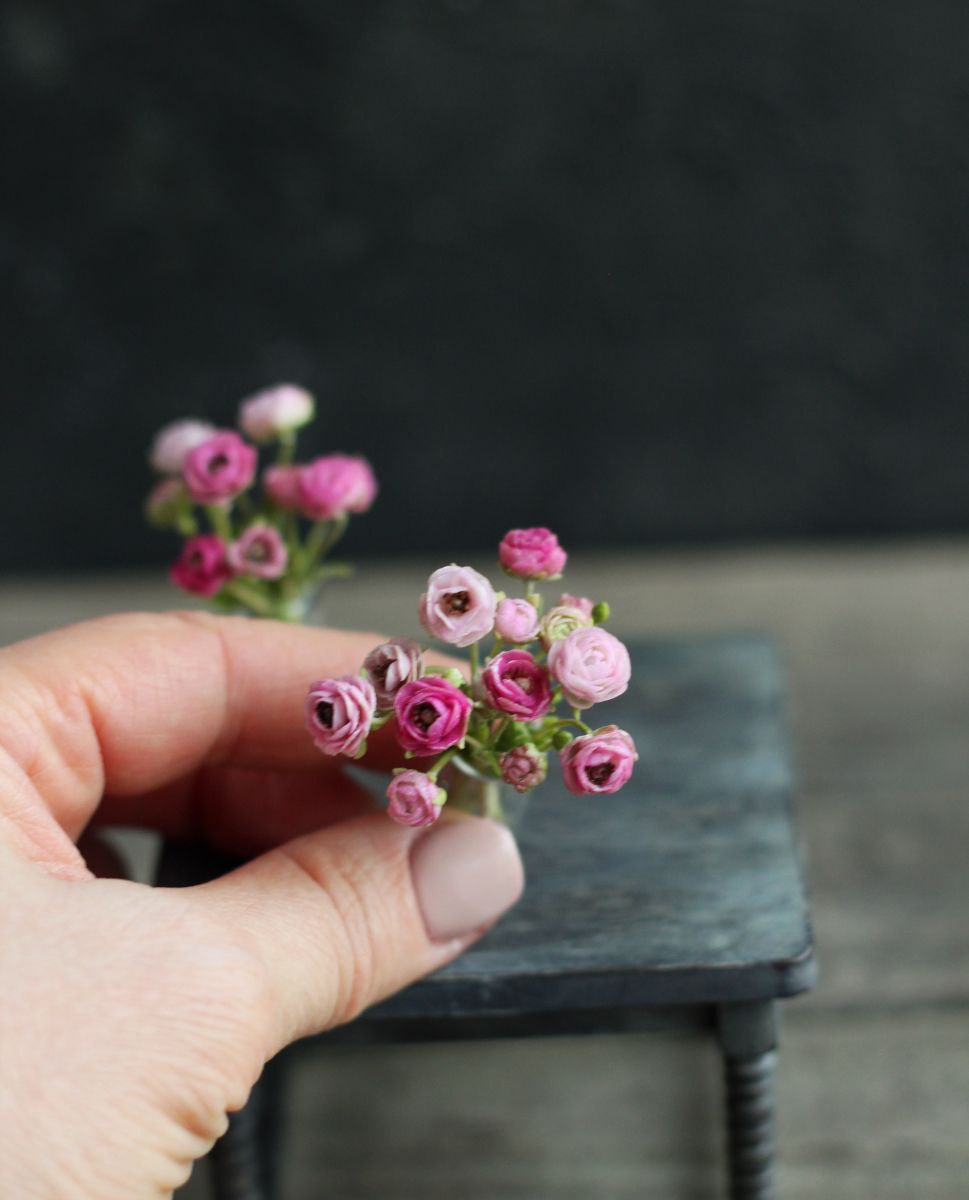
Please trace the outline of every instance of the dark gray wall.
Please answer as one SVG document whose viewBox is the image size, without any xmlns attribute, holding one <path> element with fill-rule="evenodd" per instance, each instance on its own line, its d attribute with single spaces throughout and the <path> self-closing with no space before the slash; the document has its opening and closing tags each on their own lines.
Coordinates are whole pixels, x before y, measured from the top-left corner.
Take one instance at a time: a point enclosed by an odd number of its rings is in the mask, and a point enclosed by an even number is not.
<svg viewBox="0 0 969 1200">
<path fill-rule="evenodd" d="M 548 521 L 571 543 L 962 530 L 969 525 L 969 342 L 965 325 L 969 246 L 969 9 L 961 3 L 812 3 L 460 2 L 89 0 L 0 1 L 2 394 L 0 563 L 9 567 L 145 561 L 171 552 L 163 538 L 142 530 L 143 448 L 156 425 L 186 411 L 228 420 L 239 394 L 284 377 L 318 390 L 326 417 L 314 449 L 364 450 L 376 463 L 385 500 L 354 534 L 352 551 L 488 545 L 507 525 Z"/>
</svg>

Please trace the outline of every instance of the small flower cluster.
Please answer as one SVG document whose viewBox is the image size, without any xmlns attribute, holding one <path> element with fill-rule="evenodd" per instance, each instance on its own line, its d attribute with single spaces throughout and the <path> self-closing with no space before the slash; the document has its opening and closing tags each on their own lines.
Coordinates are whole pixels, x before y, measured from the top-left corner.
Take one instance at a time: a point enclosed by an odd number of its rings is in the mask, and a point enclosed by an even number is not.
<svg viewBox="0 0 969 1200">
<path fill-rule="evenodd" d="M 187 592 L 210 599 L 220 608 L 291 620 L 303 617 L 318 587 L 328 578 L 349 573 L 345 565 L 323 562 L 345 531 L 350 515 L 367 512 L 376 497 L 377 483 L 366 459 L 339 454 L 326 455 L 304 464 L 294 463 L 297 431 L 314 419 L 314 397 L 295 385 L 277 385 L 242 401 L 237 417 L 241 433 L 196 420 L 180 420 L 163 428 L 155 438 L 149 455 L 151 465 L 161 477 L 147 499 L 146 515 L 156 527 L 176 530 L 186 538 L 179 557 L 170 570 L 170 580 Z M 252 494 L 258 470 L 258 445 L 275 448 L 275 461 L 263 470 L 261 496 Z"/>
<path fill-rule="evenodd" d="M 425 666 L 420 645 L 398 637 L 375 647 L 365 659 L 360 674 L 316 681 L 309 688 L 305 709 L 307 728 L 322 753 L 358 757 L 364 753 L 368 734 L 392 720 L 406 756 L 436 759 L 427 771 L 406 769 L 395 772 L 388 787 L 389 815 L 400 823 L 426 827 L 436 820 L 448 796 L 437 777 L 454 758 L 482 776 L 503 780 L 521 793 L 534 788 L 547 778 L 549 751 L 558 750 L 566 788 L 575 795 L 615 793 L 629 780 L 637 754 L 631 735 L 611 724 L 594 730 L 583 719 L 583 711 L 619 696 L 628 688 L 632 666 L 625 646 L 602 626 L 609 616 L 608 605 L 565 593 L 547 610 L 535 582 L 560 578 L 567 557 L 551 530 L 535 528 L 511 531 L 501 542 L 498 557 L 505 573 L 525 582 L 525 596 L 515 599 L 496 592 L 489 580 L 471 567 L 450 565 L 433 572 L 419 603 L 419 619 L 428 633 L 446 645 L 471 648 L 469 678 L 457 670 Z M 479 644 L 489 636 L 492 640 L 486 655 Z M 561 716 L 557 710 L 564 704 L 572 710 Z"/>
</svg>

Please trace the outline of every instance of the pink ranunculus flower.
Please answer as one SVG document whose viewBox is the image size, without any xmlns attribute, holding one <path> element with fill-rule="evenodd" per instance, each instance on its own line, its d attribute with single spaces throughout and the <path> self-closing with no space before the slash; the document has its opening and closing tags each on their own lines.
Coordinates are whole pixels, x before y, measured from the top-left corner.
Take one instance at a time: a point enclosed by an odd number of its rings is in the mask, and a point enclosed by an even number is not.
<svg viewBox="0 0 969 1200">
<path fill-rule="evenodd" d="M 159 480 L 151 490 L 145 502 L 145 513 L 147 520 L 158 528 L 166 529 L 176 526 L 180 501 L 182 497 L 184 485 L 178 478 L 171 477 Z"/>
<path fill-rule="evenodd" d="M 409 768 L 395 774 L 388 785 L 387 796 L 389 801 L 387 813 L 397 823 L 414 827 L 426 827 L 434 823 L 440 815 L 442 807 L 446 800 L 446 792 L 426 774 Z"/>
<path fill-rule="evenodd" d="M 464 647 L 478 641 L 492 631 L 495 619 L 496 595 L 487 578 L 469 566 L 451 565 L 437 569 L 429 578 L 426 591 L 421 597 L 418 611 L 421 622 L 432 636 L 447 644 Z"/>
<path fill-rule="evenodd" d="M 481 679 L 490 705 L 498 711 L 512 716 L 518 720 L 528 721 L 535 720 L 545 715 L 551 707 L 551 684 L 547 670 L 525 650 L 507 650 L 496 655 L 482 672 Z"/>
<path fill-rule="evenodd" d="M 191 451 L 214 435 L 217 431 L 215 427 L 209 423 L 193 419 L 185 419 L 176 421 L 165 426 L 157 433 L 153 441 L 149 455 L 150 464 L 157 472 L 167 475 L 176 475 L 181 473 L 186 456 Z"/>
<path fill-rule="evenodd" d="M 626 691 L 631 675 L 631 665 L 627 649 L 617 638 L 601 627 L 588 627 L 575 630 L 564 639 L 552 642 L 548 651 L 548 666 L 553 677 L 561 686 L 564 697 L 575 708 L 584 709 L 619 696 Z"/>
<path fill-rule="evenodd" d="M 526 792 L 541 784 L 546 778 L 548 766 L 547 754 L 540 752 L 532 743 L 516 747 L 500 756 L 499 761 L 502 779 L 520 793 Z"/>
<path fill-rule="evenodd" d="M 243 532 L 237 540 L 229 545 L 227 552 L 228 561 L 234 572 L 268 580 L 279 579 L 285 572 L 288 560 L 288 551 L 280 534 L 274 526 L 262 523 L 252 525 Z"/>
<path fill-rule="evenodd" d="M 499 602 L 495 611 L 494 630 L 497 636 L 508 642 L 522 644 L 533 640 L 537 634 L 539 621 L 537 610 L 528 600 L 507 598 Z"/>
<path fill-rule="evenodd" d="M 502 568 L 509 574 L 520 578 L 537 580 L 559 577 L 567 560 L 567 555 L 560 545 L 555 534 L 544 526 L 525 529 L 513 529 L 506 534 L 499 546 L 499 557 Z"/>
<path fill-rule="evenodd" d="M 376 698 L 373 687 L 368 680 L 356 675 L 347 675 L 338 678 L 318 680 L 310 685 L 305 704 L 306 725 L 317 747 L 324 753 L 331 756 L 342 754 L 352 757 L 358 756 L 364 746 L 376 709 Z"/>
<path fill-rule="evenodd" d="M 560 605 L 550 609 L 541 620 L 540 635 L 542 643 L 546 650 L 556 641 L 562 640 L 577 629 L 591 626 L 593 623 L 591 615 L 587 616 L 578 608 Z"/>
<path fill-rule="evenodd" d="M 574 739 L 560 753 L 564 782 L 570 792 L 577 795 L 594 794 L 611 794 L 619 790 L 629 779 L 638 756 L 632 737 L 613 724 Z"/>
<path fill-rule="evenodd" d="M 590 598 L 563 593 L 559 599 L 558 606 L 577 609 L 586 617 L 591 620 L 593 615 L 594 603 Z"/>
<path fill-rule="evenodd" d="M 254 478 L 257 462 L 257 451 L 233 431 L 222 431 L 213 435 L 198 445 L 187 454 L 182 469 L 183 478 L 194 501 L 204 504 L 221 504 L 233 499 L 247 488 Z"/>
<path fill-rule="evenodd" d="M 301 469 L 298 481 L 299 506 L 304 515 L 314 520 L 330 520 L 348 513 L 363 513 L 369 509 L 377 495 L 377 484 L 371 467 L 365 458 L 336 454 L 316 458 Z"/>
<path fill-rule="evenodd" d="M 394 703 L 397 725 L 398 740 L 404 749 L 420 754 L 437 754 L 459 743 L 464 739 L 472 706 L 470 698 L 460 689 L 440 676 L 429 675 L 405 684 L 397 692 Z"/>
<path fill-rule="evenodd" d="M 265 443 L 277 438 L 282 434 L 304 426 L 314 418 L 314 397 L 303 388 L 290 384 L 281 384 L 260 391 L 241 402 L 238 417 L 239 426 L 247 436 L 257 443 Z"/>
<path fill-rule="evenodd" d="M 297 510 L 300 506 L 299 481 L 303 467 L 297 465 L 278 465 L 267 468 L 264 472 L 262 478 L 265 491 L 270 500 L 278 507 L 285 510 Z"/>
<path fill-rule="evenodd" d="M 232 576 L 232 569 L 227 560 L 225 543 L 217 535 L 199 535 L 186 540 L 179 558 L 170 569 L 169 576 L 175 585 L 192 594 L 207 597 L 214 596 Z"/>
<path fill-rule="evenodd" d="M 377 698 L 378 708 L 382 710 L 393 708 L 395 696 L 403 685 L 420 677 L 423 669 L 422 653 L 419 645 L 411 639 L 394 638 L 375 647 L 365 658 L 363 666 L 374 688 Z"/>
</svg>

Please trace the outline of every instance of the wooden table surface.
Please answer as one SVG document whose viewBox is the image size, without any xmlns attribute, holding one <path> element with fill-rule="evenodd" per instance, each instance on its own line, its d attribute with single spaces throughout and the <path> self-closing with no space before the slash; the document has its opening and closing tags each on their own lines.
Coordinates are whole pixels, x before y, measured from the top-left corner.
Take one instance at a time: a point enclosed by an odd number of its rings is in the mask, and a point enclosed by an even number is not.
<svg viewBox="0 0 969 1200">
<path fill-rule="evenodd" d="M 606 594 L 614 606 L 613 630 L 626 637 L 761 628 L 775 637 L 786 659 L 791 689 L 791 719 L 800 777 L 799 815 L 810 880 L 821 979 L 814 993 L 785 1005 L 781 1061 L 781 1180 L 786 1200 L 965 1200 L 969 1183 L 969 542 L 894 545 L 576 556 L 567 579 L 572 591 Z M 346 1198 L 524 1198 L 701 1200 L 718 1188 L 718 1081 L 713 1050 L 701 1041 L 670 1042 L 644 1036 L 427 1047 L 317 1050 L 301 1059 L 293 1086 L 284 1195 L 309 1200 L 329 1190 Z M 156 576 L 0 581 L 0 642 L 114 609 L 168 607 L 175 598 Z M 327 611 L 334 624 L 414 632 L 414 598 L 433 561 L 367 565 L 356 580 L 333 589 Z M 185 1200 L 207 1196 L 204 1170 L 184 1190 Z"/>
</svg>

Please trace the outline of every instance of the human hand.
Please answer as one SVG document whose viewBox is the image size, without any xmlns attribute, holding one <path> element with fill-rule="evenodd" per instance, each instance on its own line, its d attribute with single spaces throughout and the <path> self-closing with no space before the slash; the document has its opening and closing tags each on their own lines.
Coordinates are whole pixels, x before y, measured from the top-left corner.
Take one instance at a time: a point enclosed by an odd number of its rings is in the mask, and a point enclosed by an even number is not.
<svg viewBox="0 0 969 1200">
<path fill-rule="evenodd" d="M 134 1200 L 169 1196 L 226 1127 L 226 1112 L 241 1107 L 267 1059 L 292 1040 L 347 1021 L 374 1002 L 457 956 L 518 898 L 522 884 L 521 864 L 511 834 L 492 823 L 446 813 L 430 831 L 405 828 L 374 812 L 368 795 L 313 747 L 301 724 L 305 680 L 313 675 L 353 672 L 376 637 L 197 614 L 145 614 L 92 621 L 0 650 L 0 1067 L 0 1159 L 5 1195 L 24 1200 Z M 123 880 L 95 878 L 75 843 L 85 831 L 104 823 L 148 826 L 172 837 L 201 836 L 223 850 L 256 857 L 220 880 L 190 889 L 155 889 Z M 392 741 L 377 736 L 366 763 L 392 765 Z"/>
</svg>

